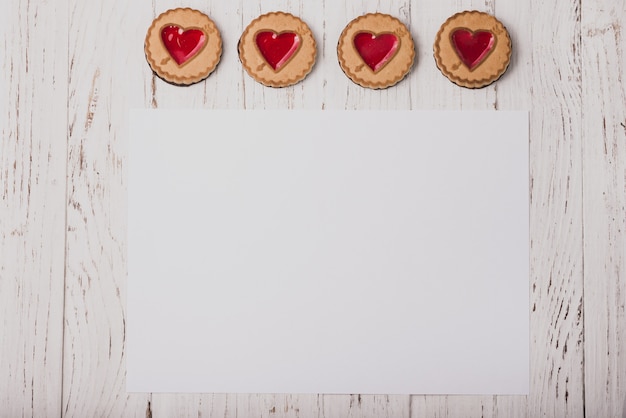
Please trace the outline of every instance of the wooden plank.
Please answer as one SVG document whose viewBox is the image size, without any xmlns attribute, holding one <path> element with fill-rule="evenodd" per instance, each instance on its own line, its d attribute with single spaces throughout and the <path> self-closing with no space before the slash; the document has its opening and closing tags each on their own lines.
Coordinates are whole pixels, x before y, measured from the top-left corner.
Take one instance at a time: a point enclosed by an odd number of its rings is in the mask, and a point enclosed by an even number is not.
<svg viewBox="0 0 626 418">
<path fill-rule="evenodd" d="M 136 2 L 99 0 L 87 2 L 72 0 L 69 4 L 69 51 L 71 64 L 69 70 L 69 130 L 67 216 L 66 299 L 63 386 L 63 415 L 80 417 L 111 416 L 145 416 L 149 408 L 149 395 L 127 395 L 125 389 L 125 347 L 126 219 L 125 160 L 127 113 L 130 107 L 144 107 L 149 104 L 150 96 L 144 101 L 144 90 L 140 71 L 145 65 L 142 48 L 146 28 L 138 25 L 139 21 L 151 22 L 150 11 Z"/>
<path fill-rule="evenodd" d="M 15 0 L 3 3 L 0 22 L 0 154 L 0 417 L 32 416 L 55 416 L 60 414 L 61 406 L 63 307 L 66 146 L 66 87 L 64 83 L 67 67 L 65 1 L 35 2 Z"/>
<path fill-rule="evenodd" d="M 524 396 L 509 396 L 499 395 L 497 396 L 413 396 L 411 410 L 412 416 L 417 417 L 473 418 L 497 418 L 495 417 L 520 418 L 527 417 L 527 402 Z"/>
<path fill-rule="evenodd" d="M 581 203 L 582 197 L 582 174 L 580 120 L 581 116 L 580 99 L 581 74 L 576 63 L 580 61 L 579 34 L 580 9 L 576 5 L 547 1 L 540 1 L 524 6 L 520 4 L 511 5 L 507 18 L 514 41 L 512 68 L 498 85 L 498 109 L 526 108 L 530 111 L 531 241 L 531 390 L 527 406 L 527 416 L 582 416 L 584 400 L 582 330 L 582 263 L 581 244 L 583 239 Z M 559 36 L 555 37 L 554 24 L 559 21 Z M 518 406 L 512 405 L 509 414 L 518 413 Z M 521 73 L 517 69 L 521 67 L 530 69 Z M 518 83 L 509 84 L 514 76 Z M 547 44 L 541 39 L 551 39 Z"/>
<path fill-rule="evenodd" d="M 584 219 L 585 243 L 584 253 L 585 361 L 585 373 L 586 417 L 623 417 L 626 413 L 626 186 L 626 85 L 623 76 L 626 72 L 626 46 L 623 32 L 626 21 L 626 2 L 622 0 L 584 0 L 583 5 L 582 39 L 583 109 Z"/>
<path fill-rule="evenodd" d="M 325 93 L 323 100 L 325 108 L 350 110 L 381 109 L 387 110 L 402 109 L 410 109 L 411 105 L 410 87 L 414 79 L 413 70 L 397 84 L 387 89 L 375 90 L 361 87 L 350 80 L 343 72 L 338 64 L 337 43 L 344 28 L 354 19 L 364 14 L 377 12 L 390 15 L 397 18 L 410 29 L 411 23 L 411 17 L 405 0 L 391 0 L 383 2 L 369 1 L 351 2 L 353 1 L 343 1 L 344 8 L 336 8 L 336 2 L 329 0 L 324 3 L 323 17 L 324 21 L 323 31 L 325 56 L 321 65 L 324 71 Z M 309 89 L 314 90 L 315 86 L 311 85 Z M 415 33 L 411 32 L 413 36 L 416 43 Z"/>
<path fill-rule="evenodd" d="M 414 108 L 423 109 L 505 110 L 526 110 L 530 108 L 530 94 L 528 89 L 532 68 L 527 56 L 531 52 L 516 48 L 531 41 L 517 28 L 526 26 L 525 19 L 530 15 L 530 6 L 528 2 L 466 1 L 454 4 L 442 2 L 435 4 L 425 2 L 418 2 L 411 9 L 414 31 L 421 37 L 419 43 L 419 61 L 411 94 Z M 502 78 L 495 83 L 482 89 L 474 90 L 460 88 L 447 79 L 436 66 L 433 57 L 433 42 L 440 27 L 447 18 L 462 10 L 477 10 L 493 14 L 507 26 L 513 40 L 514 51 L 511 66 Z M 417 395 L 412 397 L 411 406 L 411 414 L 412 418 L 425 417 L 526 417 L 527 396 L 429 396 Z"/>
<path fill-rule="evenodd" d="M 416 109 L 475 110 L 496 110 L 496 101 L 497 83 L 480 89 L 470 89 L 462 88 L 453 83 L 442 74 L 436 65 L 433 55 L 433 44 L 440 27 L 450 16 L 465 10 L 477 10 L 494 14 L 497 2 L 493 0 L 480 1 L 470 0 L 465 0 L 454 2 L 440 2 L 434 3 L 427 0 L 419 0 L 404 8 L 405 13 L 409 13 L 412 31 L 417 47 L 417 59 L 413 74 L 410 80 L 411 107 Z M 501 13 L 505 13 L 510 8 L 508 3 L 503 3 Z"/>
<path fill-rule="evenodd" d="M 534 20 L 530 2 L 508 2 L 504 7 L 500 7 L 500 2 L 496 4 L 493 11 L 498 19 L 506 26 L 513 43 L 511 62 L 507 71 L 495 85 L 496 93 L 496 100 L 494 108 L 498 110 L 529 110 L 530 126 L 529 132 L 530 150 L 530 168 L 531 175 L 535 167 L 552 164 L 552 159 L 546 158 L 532 146 L 543 122 L 543 116 L 533 104 L 533 100 L 541 100 L 532 96 L 534 63 L 532 58 L 534 53 L 532 32 L 528 28 L 527 22 Z M 495 396 L 491 402 L 485 398 L 480 410 L 486 411 L 480 416 L 505 417 L 522 417 L 533 416 L 528 413 L 529 406 L 532 402 L 533 394 L 532 380 L 535 369 L 531 363 L 531 396 L 518 395 L 514 396 Z M 531 241 L 540 234 L 545 226 L 537 221 L 532 206 L 529 229 Z M 529 342 L 531 358 L 546 358 L 543 345 L 533 344 Z M 530 323 L 530 333 L 532 339 L 536 333 L 541 333 L 543 324 L 540 318 Z M 539 271 L 543 267 L 531 265 L 531 271 Z M 535 277 L 529 277 L 529 296 L 530 294 L 530 283 Z M 532 187 L 529 183 L 529 192 L 532 193 Z M 543 370 L 543 366 L 539 366 L 539 371 Z"/>
<path fill-rule="evenodd" d="M 338 64 L 337 45 L 341 33 L 350 21 L 364 14 L 378 12 L 396 17 L 410 29 L 412 16 L 405 0 L 392 0 L 381 3 L 372 0 L 357 2 L 344 1 L 344 8 L 338 8 L 335 1 L 323 1 L 320 18 L 323 22 L 319 32 L 323 40 L 320 67 L 323 73 L 323 83 L 324 91 L 322 109 L 340 109 L 353 110 L 377 109 L 390 110 L 411 108 L 411 86 L 414 74 L 413 70 L 395 86 L 381 90 L 373 90 L 362 87 L 352 82 L 343 72 Z M 353 395 L 323 395 L 323 405 L 317 414 L 326 417 L 410 417 L 410 395 Z M 311 84 L 308 91 L 315 91 L 316 85 Z M 311 83 L 319 83 L 317 77 L 312 77 Z M 315 12 L 309 7 L 309 15 Z M 415 42 L 415 34 L 411 32 Z"/>
<path fill-rule="evenodd" d="M 528 416 L 558 416 L 579 417 L 584 415 L 583 348 L 582 295 L 582 198 L 580 28 L 580 2 L 560 2 L 553 0 L 531 2 L 532 25 L 524 25 L 519 29 L 532 31 L 532 38 L 526 47 L 532 49 L 532 102 L 530 131 L 531 139 L 531 312 L 531 391 L 528 408 Z"/>
<path fill-rule="evenodd" d="M 322 416 L 330 418 L 337 417 L 362 418 L 373 417 L 386 418 L 409 417 L 411 413 L 411 397 L 403 395 L 362 395 L 355 394 L 351 395 L 324 395 L 324 407 L 320 410 L 323 412 Z"/>
</svg>

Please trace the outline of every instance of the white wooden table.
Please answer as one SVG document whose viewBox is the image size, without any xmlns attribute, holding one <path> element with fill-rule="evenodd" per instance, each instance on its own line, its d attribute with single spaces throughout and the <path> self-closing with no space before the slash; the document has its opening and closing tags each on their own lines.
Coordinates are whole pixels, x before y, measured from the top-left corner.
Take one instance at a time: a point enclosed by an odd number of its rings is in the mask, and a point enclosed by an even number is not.
<svg viewBox="0 0 626 418">
<path fill-rule="evenodd" d="M 246 417 L 622 417 L 626 415 L 626 69 L 626 0 L 436 0 L 317 0 L 190 0 L 186 2 L 158 0 L 3 0 L 0 15 L 0 416 L 143 417 L 203 416 Z M 233 109 L 473 109 L 530 110 L 531 290 L 531 390 L 529 396 L 422 396 L 174 394 L 130 394 L 125 393 L 126 191 L 124 145 L 127 138 L 128 110 L 134 107 Z M 452 14 L 469 8 L 494 13 L 509 29 L 515 48 L 510 69 L 498 83 L 480 90 L 466 90 L 452 84 L 438 72 L 432 57 L 432 42 L 441 23 Z M 224 40 L 224 53 L 218 69 L 204 82 L 185 88 L 168 85 L 152 75 L 143 55 L 143 37 L 154 16 L 170 8 L 187 6 L 202 10 L 216 20 Z M 336 42 L 341 31 L 352 18 L 373 10 L 394 15 L 408 25 L 417 44 L 417 65 L 399 85 L 383 91 L 366 90 L 348 81 L 336 63 Z M 303 83 L 284 89 L 266 88 L 252 80 L 242 69 L 236 53 L 237 41 L 246 24 L 259 14 L 280 9 L 302 17 L 312 29 L 320 46 L 317 66 Z"/>
</svg>

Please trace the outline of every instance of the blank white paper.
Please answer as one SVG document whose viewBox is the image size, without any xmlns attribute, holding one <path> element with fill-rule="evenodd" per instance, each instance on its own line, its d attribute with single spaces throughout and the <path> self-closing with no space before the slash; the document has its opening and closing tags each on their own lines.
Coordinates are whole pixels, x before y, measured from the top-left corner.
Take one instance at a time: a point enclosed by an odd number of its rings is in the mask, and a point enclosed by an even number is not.
<svg viewBox="0 0 626 418">
<path fill-rule="evenodd" d="M 527 394 L 529 386 L 529 224 L 528 112 L 406 111 L 263 111 L 137 110 L 130 113 L 128 189 L 127 391 L 134 392 L 426 394 Z"/>
</svg>

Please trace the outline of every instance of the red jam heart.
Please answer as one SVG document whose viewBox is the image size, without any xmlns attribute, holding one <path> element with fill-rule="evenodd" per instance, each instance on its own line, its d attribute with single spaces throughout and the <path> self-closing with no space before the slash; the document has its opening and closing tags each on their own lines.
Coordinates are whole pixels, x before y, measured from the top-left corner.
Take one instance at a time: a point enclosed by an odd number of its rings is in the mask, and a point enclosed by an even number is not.
<svg viewBox="0 0 626 418">
<path fill-rule="evenodd" d="M 471 71 L 481 64 L 493 49 L 496 40 L 494 34 L 486 30 L 482 30 L 474 32 L 467 29 L 455 29 L 451 35 L 451 40 L 457 54 L 461 60 Z"/>
<path fill-rule="evenodd" d="M 184 30 L 180 27 L 176 25 L 167 25 L 161 31 L 161 36 L 164 46 L 175 61 L 180 66 L 192 58 L 203 48 L 206 43 L 207 37 L 203 31 L 198 29 L 192 29 Z"/>
<path fill-rule="evenodd" d="M 385 66 L 395 55 L 399 46 L 399 40 L 396 35 L 389 33 L 375 34 L 371 32 L 359 32 L 354 37 L 353 42 L 357 51 L 365 63 L 376 73 Z"/>
<path fill-rule="evenodd" d="M 295 32 L 287 32 L 277 33 L 273 31 L 262 31 L 257 34 L 255 39 L 257 47 L 267 63 L 276 71 L 280 70 L 292 57 L 298 51 L 300 44 L 300 38 Z"/>
</svg>

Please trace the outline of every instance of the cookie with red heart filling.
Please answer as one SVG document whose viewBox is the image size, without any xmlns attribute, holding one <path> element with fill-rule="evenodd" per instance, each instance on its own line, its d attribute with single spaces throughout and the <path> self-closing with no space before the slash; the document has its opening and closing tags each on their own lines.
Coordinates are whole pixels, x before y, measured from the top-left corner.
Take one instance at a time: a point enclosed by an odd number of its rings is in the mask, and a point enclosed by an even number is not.
<svg viewBox="0 0 626 418">
<path fill-rule="evenodd" d="M 144 48 L 147 61 L 156 75 L 167 82 L 178 85 L 189 85 L 207 78 L 216 67 L 222 54 L 222 41 L 221 36 L 214 22 L 206 15 L 200 11 L 188 8 L 178 8 L 166 11 L 157 17 L 150 26 L 146 35 Z"/>
<path fill-rule="evenodd" d="M 511 55 L 511 40 L 508 32 L 502 23 L 493 16 L 483 12 L 475 11 L 464 11 L 456 14 L 447 19 L 438 31 L 434 44 L 434 58 L 439 69 L 446 77 L 459 86 L 470 88 L 482 88 L 494 82 L 502 76 L 509 66 Z"/>
<path fill-rule="evenodd" d="M 375 89 L 383 89 L 395 85 L 407 75 L 413 64 L 415 55 L 415 47 L 411 34 L 405 25 L 396 18 L 389 15 L 378 13 L 371 13 L 356 18 L 347 25 L 340 36 L 337 48 L 338 58 L 340 66 L 348 78 L 360 86 Z"/>
<path fill-rule="evenodd" d="M 316 42 L 310 29 L 306 23 L 299 18 L 288 13 L 280 12 L 272 12 L 260 16 L 253 20 L 244 31 L 240 38 L 238 46 L 240 60 L 247 73 L 254 79 L 264 85 L 272 87 L 286 87 L 297 83 L 304 79 L 311 71 L 315 62 L 317 53 Z"/>
</svg>

